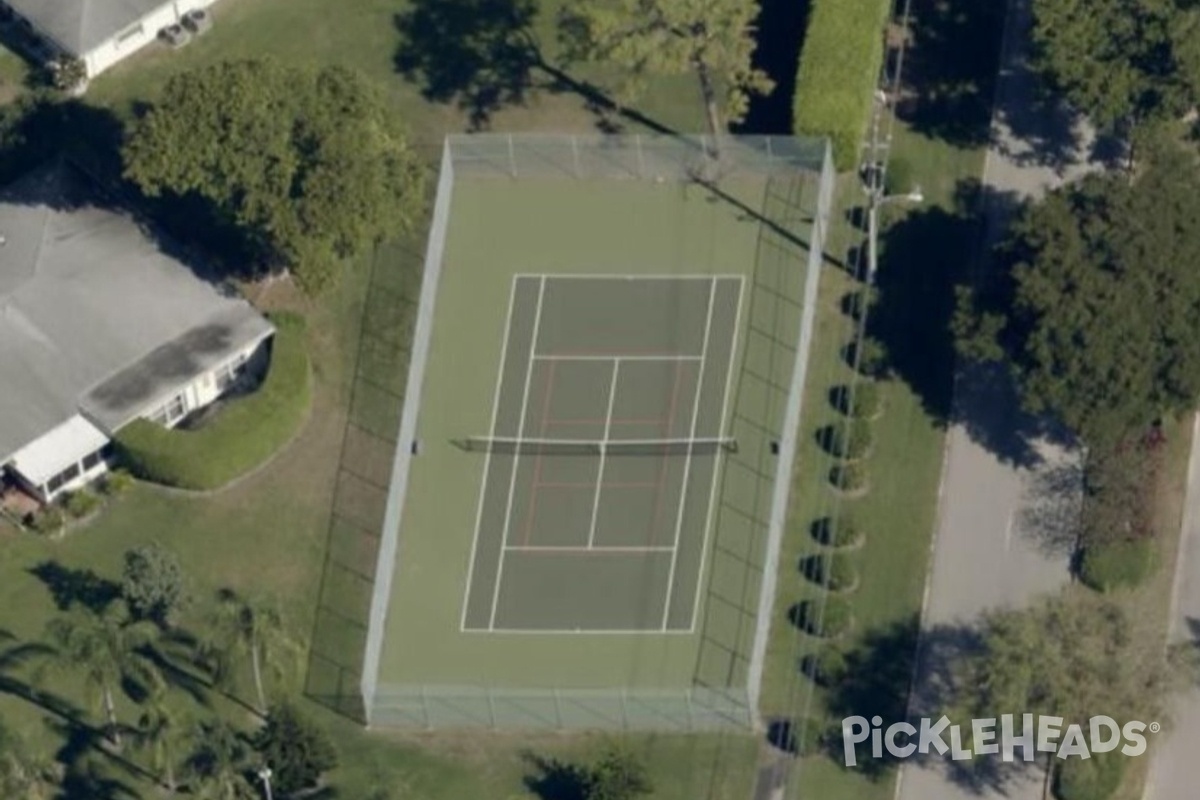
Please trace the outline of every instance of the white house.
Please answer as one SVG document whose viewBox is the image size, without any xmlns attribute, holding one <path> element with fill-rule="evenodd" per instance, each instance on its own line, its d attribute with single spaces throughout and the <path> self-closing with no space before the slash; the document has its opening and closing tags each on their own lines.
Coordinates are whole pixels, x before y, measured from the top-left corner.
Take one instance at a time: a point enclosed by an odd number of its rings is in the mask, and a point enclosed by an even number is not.
<svg viewBox="0 0 1200 800">
<path fill-rule="evenodd" d="M 103 473 L 110 437 L 133 419 L 148 417 L 170 427 L 224 393 L 251 359 L 264 350 L 274 328 L 246 302 L 221 291 L 170 254 L 130 215 L 98 202 L 87 178 L 68 165 L 52 164 L 0 191 L 0 480 L 18 485 L 44 502 Z"/>
<path fill-rule="evenodd" d="M 0 0 L 0 4 L 22 21 L 55 52 L 77 58 L 85 64 L 87 77 L 92 78 L 156 39 L 162 29 L 180 22 L 188 11 L 207 8 L 215 0 Z"/>
</svg>

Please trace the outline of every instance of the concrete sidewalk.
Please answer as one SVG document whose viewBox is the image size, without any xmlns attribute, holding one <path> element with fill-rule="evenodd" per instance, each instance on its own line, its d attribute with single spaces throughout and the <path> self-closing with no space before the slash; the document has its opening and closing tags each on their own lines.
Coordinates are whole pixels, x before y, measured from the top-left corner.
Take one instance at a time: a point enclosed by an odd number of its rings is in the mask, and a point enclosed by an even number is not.
<svg viewBox="0 0 1200 800">
<path fill-rule="evenodd" d="M 1144 794 L 1145 800 L 1192 800 L 1200 795 L 1200 759 L 1197 754 L 1200 737 L 1200 688 L 1195 688 L 1173 701 L 1166 732 L 1159 741 L 1151 740 L 1151 755 L 1153 759 Z M 1200 644 L 1200 446 L 1196 437 L 1200 432 L 1200 415 L 1196 416 L 1193 432 L 1193 445 L 1188 467 L 1186 496 L 1172 602 L 1169 633 L 1171 642 Z"/>
</svg>

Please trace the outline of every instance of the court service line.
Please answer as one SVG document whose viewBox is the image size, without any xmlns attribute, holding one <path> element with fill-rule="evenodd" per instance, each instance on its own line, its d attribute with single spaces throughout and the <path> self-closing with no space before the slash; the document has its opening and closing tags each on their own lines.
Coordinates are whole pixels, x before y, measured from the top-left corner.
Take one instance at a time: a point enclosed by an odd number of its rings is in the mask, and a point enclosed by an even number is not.
<svg viewBox="0 0 1200 800">
<path fill-rule="evenodd" d="M 697 623 L 698 607 L 704 584 L 705 571 L 707 564 L 710 539 L 712 535 L 712 517 L 717 497 L 717 488 L 719 484 L 719 477 L 725 466 L 723 460 L 717 459 L 714 463 L 712 479 L 709 496 L 709 504 L 706 513 L 705 525 L 697 585 L 695 590 L 691 617 L 688 630 L 694 631 Z M 729 359 L 723 392 L 721 414 L 718 424 L 723 432 L 726 423 L 734 363 L 737 359 L 737 347 L 739 340 L 740 320 L 742 312 L 744 291 L 744 280 L 739 276 L 738 281 L 738 293 Z"/>
<path fill-rule="evenodd" d="M 520 461 L 520 451 L 514 454 L 503 527 L 502 544 L 498 564 L 489 621 L 489 630 L 495 629 L 495 619 L 503 573 L 505 547 L 508 541 L 508 533 L 511 522 L 511 514 L 516 482 Z M 544 276 L 539 281 L 538 300 L 535 315 L 534 326 L 530 343 L 522 401 L 518 423 L 518 439 L 523 438 L 534 362 L 533 355 L 536 349 L 541 319 L 546 280 Z"/>
<path fill-rule="evenodd" d="M 602 447 L 600 453 L 598 471 L 587 543 L 587 548 L 591 549 L 593 545 L 598 516 L 599 505 L 602 492 L 607 452 L 607 448 Z M 614 359 L 605 420 L 605 426 L 602 441 L 606 444 L 609 440 L 621 359 Z"/>
<path fill-rule="evenodd" d="M 547 553 L 572 554 L 596 556 L 597 554 L 610 552 L 624 554 L 630 554 L 658 552 L 673 552 L 673 548 L 664 546 L 645 547 L 641 546 L 605 546 L 597 547 L 534 545 L 509 545 L 504 547 L 505 551 Z"/>
<path fill-rule="evenodd" d="M 462 615 L 460 623 L 460 631 L 465 630 L 477 548 L 479 539 L 491 459 L 491 451 L 485 455 L 483 474 L 477 511 L 474 536 L 472 542 L 470 557 L 464 590 Z M 505 320 L 505 325 L 496 383 L 494 388 L 490 430 L 494 436 L 503 379 L 511 330 L 512 313 L 515 303 L 516 287 L 518 282 L 515 277 L 510 284 L 510 298 Z"/>
<path fill-rule="evenodd" d="M 601 279 L 613 281 L 653 281 L 676 280 L 711 280 L 719 278 L 741 278 L 741 274 L 733 273 L 662 273 L 640 274 L 633 275 L 618 273 L 557 273 L 548 275 L 544 273 L 515 273 L 516 278 L 531 278 L 559 280 L 592 280 Z"/>
<path fill-rule="evenodd" d="M 688 492 L 689 476 L 693 458 L 690 446 L 684 466 L 673 546 L 674 552 L 669 569 L 667 589 L 664 602 L 661 630 L 666 631 L 668 622 L 678 557 L 679 542 Z M 701 396 L 703 389 L 715 299 L 717 282 L 715 278 L 711 282 L 702 348 L 702 354 L 694 397 L 690 430 L 690 439 L 695 439 Z"/>
<path fill-rule="evenodd" d="M 651 362 L 670 361 L 698 361 L 703 357 L 699 355 L 669 353 L 659 354 L 610 355 L 592 354 L 575 354 L 566 352 L 562 353 L 538 354 L 533 357 L 539 361 L 576 361 L 580 362 L 621 360 L 626 361 L 647 361 Z"/>
</svg>

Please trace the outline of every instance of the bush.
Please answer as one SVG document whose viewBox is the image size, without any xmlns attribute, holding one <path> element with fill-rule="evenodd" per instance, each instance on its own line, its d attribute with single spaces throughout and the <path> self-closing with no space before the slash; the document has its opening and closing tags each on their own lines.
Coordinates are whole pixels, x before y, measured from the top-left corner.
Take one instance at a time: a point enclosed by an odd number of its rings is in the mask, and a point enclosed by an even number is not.
<svg viewBox="0 0 1200 800">
<path fill-rule="evenodd" d="M 849 460 L 855 460 L 863 458 L 869 452 L 872 442 L 872 431 L 869 423 L 865 420 L 853 419 L 847 425 L 835 424 L 826 429 L 827 450 L 833 455 Z"/>
<path fill-rule="evenodd" d="M 127 470 L 119 469 L 108 472 L 98 481 L 98 488 L 101 493 L 107 496 L 116 496 L 122 494 L 132 487 L 134 480 Z"/>
<path fill-rule="evenodd" d="M 859 419 L 869 420 L 878 416 L 881 410 L 881 397 L 878 384 L 872 381 L 863 380 L 857 383 L 850 394 L 847 411 L 852 416 Z"/>
<path fill-rule="evenodd" d="M 794 735 L 794 752 L 801 756 L 813 754 L 820 752 L 829 733 L 829 726 L 818 719 L 807 717 L 798 722 Z"/>
<path fill-rule="evenodd" d="M 848 514 L 842 513 L 836 519 L 824 518 L 815 523 L 813 527 L 814 536 L 820 543 L 831 547 L 838 548 L 854 546 L 861 542 L 865 534 L 858 522 Z"/>
<path fill-rule="evenodd" d="M 884 28 L 891 5 L 887 0 L 813 0 L 797 73 L 794 101 L 795 133 L 802 135 L 829 137 L 833 148 L 834 162 L 840 172 L 856 167 L 860 148 L 872 110 L 873 98 L 883 62 Z"/>
<path fill-rule="evenodd" d="M 1056 771 L 1053 789 L 1054 795 L 1060 800 L 1106 800 L 1114 794 L 1122 780 L 1125 767 L 1125 759 L 1116 752 L 1093 754 L 1089 760 L 1069 759 L 1060 763 Z"/>
<path fill-rule="evenodd" d="M 846 315 L 856 320 L 861 319 L 874 297 L 873 292 L 868 287 L 863 289 L 852 291 L 845 294 L 842 300 L 842 309 Z"/>
<path fill-rule="evenodd" d="M 840 648 L 830 645 L 825 645 L 807 660 L 805 672 L 820 686 L 827 687 L 838 683 L 843 677 L 846 667 L 845 655 Z"/>
<path fill-rule="evenodd" d="M 284 702 L 272 707 L 267 716 L 266 724 L 253 736 L 253 747 L 272 769 L 274 789 L 281 795 L 286 797 L 317 786 L 322 775 L 338 765 L 338 755 L 333 740 L 325 729 L 300 711 L 290 702 Z"/>
<path fill-rule="evenodd" d="M 865 489 L 867 485 L 867 473 L 864 465 L 858 462 L 849 462 L 834 466 L 830 471 L 829 480 L 834 487 L 845 492 L 857 492 Z"/>
<path fill-rule="evenodd" d="M 1158 563 L 1152 538 L 1099 543 L 1084 547 L 1080 569 L 1080 578 L 1084 584 L 1097 591 L 1105 592 L 1121 587 L 1133 587 L 1139 585 L 1153 573 Z"/>
<path fill-rule="evenodd" d="M 801 570 L 808 579 L 820 586 L 834 592 L 847 590 L 854 587 L 858 581 L 858 575 L 851 557 L 844 553 L 835 553 L 809 556 L 802 561 Z"/>
<path fill-rule="evenodd" d="M 811 635 L 829 638 L 841 636 L 849 630 L 851 623 L 851 609 L 844 599 L 834 596 L 827 596 L 822 610 L 821 600 L 807 600 L 792 609 L 793 623 Z"/>
<path fill-rule="evenodd" d="M 83 489 L 68 493 L 62 498 L 61 503 L 67 514 L 76 519 L 85 517 L 97 509 L 101 503 L 101 498 L 94 492 L 88 489 Z"/>
<path fill-rule="evenodd" d="M 62 510 L 55 506 L 48 506 L 27 516 L 27 523 L 34 531 L 44 534 L 52 534 L 60 532 L 67 521 Z"/>
<path fill-rule="evenodd" d="M 305 346 L 305 326 L 302 318 L 292 314 L 279 314 L 272 319 L 277 328 L 268 373 L 259 389 L 249 396 L 233 401 L 208 424 L 197 430 L 168 429 L 147 420 L 137 420 L 120 431 L 115 438 L 120 458 L 137 477 L 175 487 L 200 490 L 216 489 L 260 465 L 293 437 L 303 421 L 310 402 L 309 364 Z"/>
</svg>

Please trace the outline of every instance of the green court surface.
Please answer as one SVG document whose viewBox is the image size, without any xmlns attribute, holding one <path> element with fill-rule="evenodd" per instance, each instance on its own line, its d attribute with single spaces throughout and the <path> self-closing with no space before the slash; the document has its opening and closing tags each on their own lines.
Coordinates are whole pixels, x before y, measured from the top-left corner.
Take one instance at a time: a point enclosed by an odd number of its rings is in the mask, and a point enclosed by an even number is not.
<svg viewBox="0 0 1200 800">
<path fill-rule="evenodd" d="M 417 451 L 410 463 L 378 675 L 375 720 L 384 725 L 429 724 L 428 700 L 441 698 L 450 724 L 498 718 L 497 699 L 527 698 L 514 724 L 538 724 L 533 706 L 561 693 L 614 692 L 653 695 L 668 703 L 703 689 L 744 701 L 749 643 L 753 635 L 778 437 L 795 359 L 804 286 L 808 216 L 799 212 L 815 191 L 816 178 L 743 176 L 722 181 L 719 194 L 690 183 L 534 177 L 511 180 L 461 175 L 454 185 L 416 428 Z M 544 711 L 562 721 L 563 708 Z"/>
</svg>

